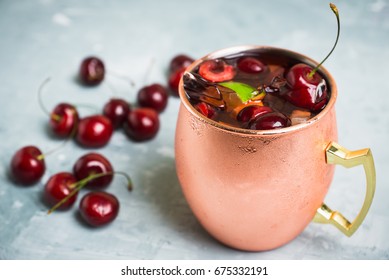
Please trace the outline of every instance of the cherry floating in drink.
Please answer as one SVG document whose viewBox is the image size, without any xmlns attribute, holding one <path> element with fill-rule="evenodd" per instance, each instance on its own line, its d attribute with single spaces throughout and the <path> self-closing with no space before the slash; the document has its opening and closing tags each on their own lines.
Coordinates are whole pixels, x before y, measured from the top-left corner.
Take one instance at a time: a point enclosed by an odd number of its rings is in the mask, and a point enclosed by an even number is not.
<svg viewBox="0 0 389 280">
<path fill-rule="evenodd" d="M 331 54 L 337 45 L 340 29 L 338 12 L 336 6 L 331 4 L 331 9 L 335 13 L 338 24 L 338 30 L 336 40 L 330 52 L 320 63 L 313 65 L 297 59 L 283 51 L 275 52 L 265 48 L 232 54 L 227 56 L 213 57 L 206 59 L 195 67 L 184 73 L 183 80 L 184 90 L 189 101 L 198 112 L 206 117 L 222 124 L 239 128 L 255 130 L 266 130 L 283 128 L 308 122 L 325 108 L 330 98 L 331 93 L 329 89 L 328 82 L 320 72 L 320 67 Z"/>
</svg>

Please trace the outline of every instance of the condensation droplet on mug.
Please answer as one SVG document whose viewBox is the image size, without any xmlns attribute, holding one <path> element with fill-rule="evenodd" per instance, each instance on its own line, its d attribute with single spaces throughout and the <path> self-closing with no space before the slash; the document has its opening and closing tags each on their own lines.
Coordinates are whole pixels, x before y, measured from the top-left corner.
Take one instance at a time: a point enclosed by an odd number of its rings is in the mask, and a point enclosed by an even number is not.
<svg viewBox="0 0 389 280">
<path fill-rule="evenodd" d="M 253 146 L 238 146 L 239 149 L 244 153 L 251 154 L 257 152 L 257 149 Z"/>
<path fill-rule="evenodd" d="M 253 137 L 242 137 L 247 143 L 247 145 L 239 145 L 238 148 L 239 149 L 244 153 L 247 154 L 251 154 L 257 152 L 257 148 L 252 144 L 254 139 Z"/>
<path fill-rule="evenodd" d="M 202 132 L 205 126 L 204 123 L 203 123 L 196 118 L 192 116 L 191 115 L 190 121 L 190 125 L 191 127 L 198 136 L 201 136 L 202 134 Z"/>
</svg>

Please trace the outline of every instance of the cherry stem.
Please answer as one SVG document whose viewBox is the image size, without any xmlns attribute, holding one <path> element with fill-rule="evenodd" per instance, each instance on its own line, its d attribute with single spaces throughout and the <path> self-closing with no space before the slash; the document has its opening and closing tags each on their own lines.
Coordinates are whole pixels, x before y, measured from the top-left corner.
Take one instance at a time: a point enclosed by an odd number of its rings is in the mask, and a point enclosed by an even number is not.
<svg viewBox="0 0 389 280">
<path fill-rule="evenodd" d="M 126 76 L 123 74 L 110 70 L 110 71 L 106 73 L 117 78 L 127 81 L 131 86 L 132 87 L 133 87 L 135 86 L 135 82 L 130 78 Z"/>
<path fill-rule="evenodd" d="M 90 109 L 94 111 L 96 112 L 94 113 L 100 113 L 100 110 L 96 107 L 92 105 L 83 103 L 72 103 L 73 106 L 78 109 L 79 108 L 85 108 Z"/>
<path fill-rule="evenodd" d="M 41 108 L 44 113 L 50 117 L 50 118 L 56 120 L 54 121 L 58 121 L 62 118 L 58 115 L 50 113 L 48 109 L 47 109 L 43 103 L 42 93 L 44 88 L 51 80 L 51 78 L 49 77 L 42 82 L 38 89 L 38 101 Z"/>
<path fill-rule="evenodd" d="M 308 74 L 308 78 L 312 78 L 313 76 L 317 71 L 320 67 L 327 59 L 332 53 L 337 45 L 340 33 L 340 22 L 339 13 L 337 8 L 334 3 L 330 3 L 330 7 L 331 9 L 334 13 L 336 17 L 337 21 L 337 35 L 336 40 L 333 46 L 333 47 L 326 57 Z"/>
<path fill-rule="evenodd" d="M 46 107 L 43 102 L 42 93 L 44 88 L 51 80 L 50 76 L 43 81 L 39 87 L 38 92 L 38 101 L 41 108 L 43 112 L 55 121 L 59 121 L 61 120 L 61 116 L 54 113 L 49 112 L 49 111 Z M 99 110 L 95 107 L 89 104 L 84 104 L 78 103 L 80 104 L 74 104 L 74 107 L 78 108 L 81 107 L 92 109 L 97 112 L 99 112 Z"/>
<path fill-rule="evenodd" d="M 67 144 L 69 141 L 75 137 L 77 130 L 77 125 L 74 125 L 70 134 L 61 144 L 51 150 L 48 151 L 42 154 L 37 157 L 38 160 L 42 160 L 47 156 L 57 151 Z"/>
<path fill-rule="evenodd" d="M 154 56 L 150 61 L 147 67 L 146 72 L 144 77 L 144 81 L 143 84 L 148 84 L 148 79 L 149 81 L 150 74 L 154 66 L 155 62 Z"/>
<path fill-rule="evenodd" d="M 48 210 L 47 214 L 51 214 L 53 212 L 57 209 L 69 199 L 73 196 L 86 185 L 89 181 L 105 176 L 117 174 L 121 175 L 125 177 L 127 181 L 127 187 L 129 191 L 132 191 L 133 187 L 132 181 L 130 177 L 125 173 L 123 172 L 118 171 L 114 172 L 110 172 L 94 174 L 91 174 L 85 178 L 69 186 L 72 190 L 69 194 L 50 209 Z"/>
</svg>

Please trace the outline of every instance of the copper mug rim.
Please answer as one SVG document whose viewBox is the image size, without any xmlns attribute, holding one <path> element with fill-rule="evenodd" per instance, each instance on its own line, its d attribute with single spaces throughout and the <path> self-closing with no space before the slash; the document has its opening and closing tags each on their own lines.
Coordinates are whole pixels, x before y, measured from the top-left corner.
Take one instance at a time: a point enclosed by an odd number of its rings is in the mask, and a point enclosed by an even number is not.
<svg viewBox="0 0 389 280">
<path fill-rule="evenodd" d="M 274 135 L 295 132 L 313 125 L 329 112 L 335 104 L 337 97 L 337 87 L 333 77 L 324 66 L 320 66 L 318 72 L 322 74 L 326 81 L 330 90 L 330 98 L 325 108 L 315 116 L 304 123 L 293 125 L 288 127 L 271 130 L 253 130 L 235 127 L 225 124 L 217 122 L 204 116 L 193 107 L 186 96 L 183 84 L 183 79 L 181 78 L 179 85 L 179 96 L 181 101 L 186 108 L 192 115 L 197 117 L 200 120 L 216 128 L 227 131 L 231 133 L 255 135 Z M 286 56 L 295 58 L 300 61 L 314 67 L 320 63 L 307 56 L 297 52 L 292 51 L 288 49 L 270 46 L 256 45 L 240 45 L 242 46 L 237 46 L 220 49 L 210 53 L 196 60 L 186 68 L 187 73 L 192 70 L 203 61 L 211 58 L 212 59 L 219 58 L 224 56 L 249 50 L 258 49 L 266 51 L 278 52 L 279 53 Z"/>
</svg>

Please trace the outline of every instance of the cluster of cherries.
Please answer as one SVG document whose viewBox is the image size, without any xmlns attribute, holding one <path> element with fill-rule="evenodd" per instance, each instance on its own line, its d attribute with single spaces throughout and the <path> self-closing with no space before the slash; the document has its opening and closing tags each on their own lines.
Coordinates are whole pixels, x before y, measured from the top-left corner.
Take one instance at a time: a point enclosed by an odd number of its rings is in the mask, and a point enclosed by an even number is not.
<svg viewBox="0 0 389 280">
<path fill-rule="evenodd" d="M 168 88 L 157 83 L 142 87 L 138 92 L 137 97 L 138 106 L 134 108 L 126 100 L 119 98 L 113 98 L 104 104 L 102 113 L 81 118 L 76 107 L 68 103 L 60 103 L 49 113 L 50 117 L 49 123 L 52 133 L 56 136 L 68 140 L 74 138 L 81 147 L 94 148 L 104 147 L 109 141 L 114 130 L 122 127 L 130 139 L 134 141 L 146 141 L 155 137 L 159 129 L 159 114 L 166 108 L 170 91 L 173 96 L 178 96 L 178 84 L 184 70 L 194 60 L 185 55 L 178 55 L 171 60 L 169 71 Z M 50 177 L 44 188 L 44 199 L 50 208 L 49 213 L 57 209 L 67 210 L 75 203 L 79 190 L 84 187 L 92 189 L 80 201 L 79 210 L 85 221 L 92 226 L 100 226 L 108 223 L 115 219 L 119 210 L 119 201 L 114 195 L 102 190 L 110 184 L 115 174 L 120 174 L 126 177 L 128 184 L 128 189 L 132 190 L 131 178 L 125 173 L 114 171 L 111 162 L 100 153 L 92 152 L 84 155 L 77 160 L 73 167 L 73 172 L 59 172 Z M 31 145 L 20 148 L 13 156 L 10 165 L 10 172 L 14 180 L 21 185 L 27 186 L 36 184 L 43 176 L 46 170 L 45 158 L 48 154 L 43 154 L 38 147 Z M 96 86 L 104 80 L 105 74 L 105 67 L 103 61 L 96 57 L 87 57 L 82 62 L 79 69 L 79 79 L 86 86 Z"/>
<path fill-rule="evenodd" d="M 284 77 L 280 76 L 274 77 L 270 85 L 264 86 L 258 88 L 259 93 L 252 99 L 263 99 L 268 94 L 272 94 L 281 97 L 297 107 L 309 110 L 314 113 L 320 111 L 328 103 L 328 93 L 326 88 L 325 79 L 311 67 L 303 63 L 299 63 L 290 68 L 286 73 Z M 202 78 L 206 82 L 214 84 L 233 80 L 238 70 L 249 75 L 258 75 L 266 71 L 267 65 L 258 58 L 251 56 L 243 56 L 236 61 L 236 66 L 230 64 L 221 58 L 204 61 L 199 66 L 197 72 L 191 75 L 197 75 L 197 83 Z M 266 130 L 286 127 L 291 125 L 290 118 L 281 112 L 275 111 L 270 107 L 265 105 L 261 102 L 250 102 L 245 106 L 236 114 L 236 118 L 243 128 L 258 130 Z M 225 110 L 224 105 L 216 106 L 203 101 L 194 103 L 194 107 L 205 116 L 214 120 L 220 110 Z M 190 78 L 184 78 L 189 81 Z M 195 96 L 194 100 L 198 99 Z"/>
<path fill-rule="evenodd" d="M 83 196 L 79 206 L 80 214 L 89 225 L 94 226 L 98 226 L 103 225 L 115 219 L 118 214 L 119 208 L 119 201 L 114 195 L 101 190 L 109 186 L 112 181 L 114 174 L 121 174 L 127 178 L 128 189 L 132 191 L 132 183 L 130 178 L 126 173 L 118 172 L 114 172 L 113 168 L 109 160 L 99 153 L 92 152 L 82 156 L 77 160 L 73 166 L 73 172 L 60 172 L 51 176 L 47 182 L 44 189 L 44 199 L 50 208 L 49 213 L 57 209 L 65 210 L 71 208 L 75 202 L 79 190 L 84 187 L 90 188 L 92 191 Z"/>
<path fill-rule="evenodd" d="M 257 130 L 267 130 L 287 127 L 292 124 L 290 118 L 282 112 L 274 110 L 271 106 L 265 106 L 263 101 L 266 95 L 272 95 L 287 101 L 298 109 L 307 110 L 311 113 L 316 114 L 322 110 L 328 102 L 329 98 L 329 93 L 324 79 L 321 74 L 317 72 L 320 67 L 333 52 L 337 44 L 340 32 L 340 26 L 339 15 L 337 7 L 331 3 L 330 6 L 336 17 L 338 30 L 336 40 L 331 50 L 325 58 L 314 68 L 304 63 L 298 63 L 286 70 L 286 74 L 273 76 L 270 85 L 261 85 L 252 91 L 259 93 L 247 101 L 243 102 L 245 106 L 237 108 L 231 108 L 234 113 L 233 120 L 238 122 L 237 126 L 248 129 Z M 203 61 L 200 65 L 191 72 L 184 75 L 184 87 L 191 104 L 202 114 L 210 119 L 219 120 L 223 118 L 219 114 L 225 114 L 225 110 L 227 106 L 219 87 L 226 87 L 225 81 L 235 83 L 234 78 L 241 72 L 248 76 L 252 75 L 253 78 L 270 71 L 266 71 L 267 65 L 257 57 L 252 56 L 252 54 L 240 54 L 236 61 L 232 61 L 233 65 L 229 62 L 232 58 L 220 58 Z M 215 95 L 207 89 L 214 88 Z M 252 87 L 244 83 L 245 89 Z M 256 99 L 261 102 L 250 102 Z M 238 82 L 236 84 L 242 85 L 242 83 Z M 226 122 L 224 118 L 222 122 Z"/>
</svg>

